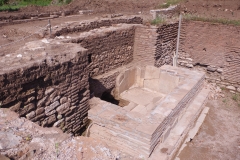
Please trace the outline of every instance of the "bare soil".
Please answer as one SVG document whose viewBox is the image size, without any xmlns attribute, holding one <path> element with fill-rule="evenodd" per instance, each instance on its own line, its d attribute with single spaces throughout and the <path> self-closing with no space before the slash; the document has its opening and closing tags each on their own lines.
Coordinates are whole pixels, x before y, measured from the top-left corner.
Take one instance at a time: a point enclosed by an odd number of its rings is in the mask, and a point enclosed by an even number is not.
<svg viewBox="0 0 240 160">
<path fill-rule="evenodd" d="M 240 1 L 238 0 L 185 0 L 181 5 L 183 11 L 187 13 L 193 14 L 198 16 L 212 18 L 226 19 L 235 20 L 239 20 L 240 18 Z"/>
<path fill-rule="evenodd" d="M 209 112 L 197 135 L 191 142 L 188 142 L 188 144 L 182 151 L 179 157 L 182 160 L 200 160 L 198 159 L 205 160 L 235 160 L 240 159 L 240 96 L 224 90 L 223 92 L 225 96 L 216 100 L 209 100 L 206 106 L 210 108 Z"/>
</svg>

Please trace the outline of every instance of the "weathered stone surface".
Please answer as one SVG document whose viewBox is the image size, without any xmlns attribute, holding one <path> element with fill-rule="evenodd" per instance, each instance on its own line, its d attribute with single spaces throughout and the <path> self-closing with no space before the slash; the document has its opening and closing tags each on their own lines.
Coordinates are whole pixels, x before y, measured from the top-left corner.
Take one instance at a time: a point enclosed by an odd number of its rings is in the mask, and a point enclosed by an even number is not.
<svg viewBox="0 0 240 160">
<path fill-rule="evenodd" d="M 47 97 L 46 97 L 42 98 L 42 99 L 38 101 L 37 106 L 38 107 L 42 107 L 45 103 L 47 101 Z"/>
<path fill-rule="evenodd" d="M 56 127 L 60 127 L 60 126 L 64 121 L 64 119 L 62 119 L 58 120 L 57 122 L 55 122 L 53 126 Z"/>
<path fill-rule="evenodd" d="M 51 94 L 54 90 L 55 89 L 51 87 L 47 89 L 46 88 L 45 95 L 47 95 Z"/>
<path fill-rule="evenodd" d="M 21 102 L 18 102 L 18 103 L 11 107 L 10 108 L 11 111 L 18 112 L 20 108 L 21 104 Z"/>
<path fill-rule="evenodd" d="M 233 86 L 227 86 L 226 88 L 230 90 L 236 91 L 235 90 L 237 89 Z"/>
<path fill-rule="evenodd" d="M 36 115 L 42 114 L 45 110 L 42 106 L 40 109 L 39 107 L 36 111 Z"/>
<path fill-rule="evenodd" d="M 35 111 L 31 111 L 30 113 L 26 115 L 27 120 L 28 119 L 31 119 L 35 117 Z"/>
<path fill-rule="evenodd" d="M 217 69 L 215 66 L 207 66 L 207 71 L 215 72 Z"/>
<path fill-rule="evenodd" d="M 59 114 L 63 114 L 67 112 L 70 106 L 70 103 L 68 102 L 66 103 L 65 103 L 61 105 L 56 109 Z"/>
<path fill-rule="evenodd" d="M 39 121 L 41 119 L 45 117 L 45 113 L 43 113 L 39 115 L 32 119 L 33 122 Z"/>
<path fill-rule="evenodd" d="M 237 92 L 240 92 L 240 87 L 238 87 L 237 90 Z"/>
<path fill-rule="evenodd" d="M 60 99 L 60 103 L 62 104 L 68 101 L 67 97 L 64 97 Z"/>
<path fill-rule="evenodd" d="M 60 113 L 57 117 L 58 120 L 62 119 L 62 115 Z"/>
<path fill-rule="evenodd" d="M 218 73 L 222 73 L 223 71 L 223 69 L 222 68 L 218 68 L 217 71 Z"/>
<path fill-rule="evenodd" d="M 47 122 L 49 126 L 50 125 L 53 124 L 55 121 L 56 123 L 56 119 L 57 120 L 55 115 L 53 115 L 49 117 Z"/>
<path fill-rule="evenodd" d="M 61 104 L 57 101 L 53 103 L 49 106 L 45 107 L 45 114 L 51 111 L 56 108 L 56 107 L 60 105 Z"/>
<path fill-rule="evenodd" d="M 55 111 L 57 110 L 53 110 L 46 113 L 46 112 L 44 113 L 48 116 L 49 116 L 57 112 Z"/>
<path fill-rule="evenodd" d="M 186 67 L 191 68 L 193 68 L 193 65 L 191 64 L 187 64 Z"/>
<path fill-rule="evenodd" d="M 58 101 L 61 97 L 62 96 L 58 96 L 54 98 L 52 102 Z"/>
</svg>

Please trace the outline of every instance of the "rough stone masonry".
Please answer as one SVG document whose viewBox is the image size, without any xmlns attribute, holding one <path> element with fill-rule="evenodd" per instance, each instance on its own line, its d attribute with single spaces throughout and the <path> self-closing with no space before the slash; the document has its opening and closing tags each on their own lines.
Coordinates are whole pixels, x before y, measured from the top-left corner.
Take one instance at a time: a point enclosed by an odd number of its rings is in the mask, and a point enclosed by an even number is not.
<svg viewBox="0 0 240 160">
<path fill-rule="evenodd" d="M 49 40 L 45 39 L 38 41 L 29 42 L 15 53 L 3 56 L 0 61 L 0 99 L 1 107 L 5 108 L 9 108 L 24 117 L 35 122 L 44 127 L 56 126 L 69 133 L 77 134 L 87 123 L 87 112 L 89 109 L 88 101 L 90 97 L 89 84 L 89 76 L 98 75 L 109 71 L 113 69 L 131 62 L 133 58 L 133 47 L 134 41 L 135 25 L 131 24 L 123 24 L 110 27 L 104 27 L 90 31 L 92 32 L 83 33 L 79 36 L 71 39 L 71 41 L 55 39 Z"/>
</svg>

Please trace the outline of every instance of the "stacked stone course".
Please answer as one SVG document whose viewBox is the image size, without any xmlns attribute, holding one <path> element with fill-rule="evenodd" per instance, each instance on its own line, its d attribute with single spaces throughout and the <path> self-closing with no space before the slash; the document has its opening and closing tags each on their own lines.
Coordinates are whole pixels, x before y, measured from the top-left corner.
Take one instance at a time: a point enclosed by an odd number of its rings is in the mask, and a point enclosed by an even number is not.
<svg viewBox="0 0 240 160">
<path fill-rule="evenodd" d="M 155 66 L 158 67 L 159 67 L 165 64 L 172 65 L 173 61 L 173 59 L 172 61 L 174 53 L 176 50 L 176 46 L 178 30 L 178 23 L 172 23 L 174 24 L 170 24 L 164 25 L 158 28 L 157 31 L 158 36 L 156 45 L 155 62 Z"/>
<path fill-rule="evenodd" d="M 78 37 L 69 41 L 51 40 L 45 40 L 28 43 L 13 54 L 4 56 L 0 61 L 0 103 L 2 108 L 8 108 L 20 114 L 19 115 L 35 122 L 42 126 L 47 127 L 55 126 L 60 128 L 69 133 L 78 133 L 87 123 L 87 113 L 89 109 L 88 101 L 90 97 L 89 84 L 89 77 L 104 73 L 131 62 L 133 58 L 133 49 L 135 28 L 134 25 L 129 25 L 125 24 L 114 27 L 102 28 L 88 33 L 84 33 Z M 67 43 L 69 42 L 76 42 L 74 43 Z"/>
</svg>

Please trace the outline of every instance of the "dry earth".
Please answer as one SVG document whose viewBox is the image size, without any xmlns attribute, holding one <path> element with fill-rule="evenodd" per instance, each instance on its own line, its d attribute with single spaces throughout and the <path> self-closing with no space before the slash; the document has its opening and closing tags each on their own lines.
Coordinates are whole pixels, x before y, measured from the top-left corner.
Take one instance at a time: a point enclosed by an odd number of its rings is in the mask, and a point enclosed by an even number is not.
<svg viewBox="0 0 240 160">
<path fill-rule="evenodd" d="M 206 106 L 210 108 L 209 112 L 197 135 L 191 142 L 188 142 L 188 145 L 184 148 L 179 157 L 182 160 L 236 160 L 240 159 L 240 120 L 239 122 L 240 116 L 240 95 L 224 90 L 224 97 L 219 98 L 216 100 L 209 100 L 206 105 Z"/>
</svg>

